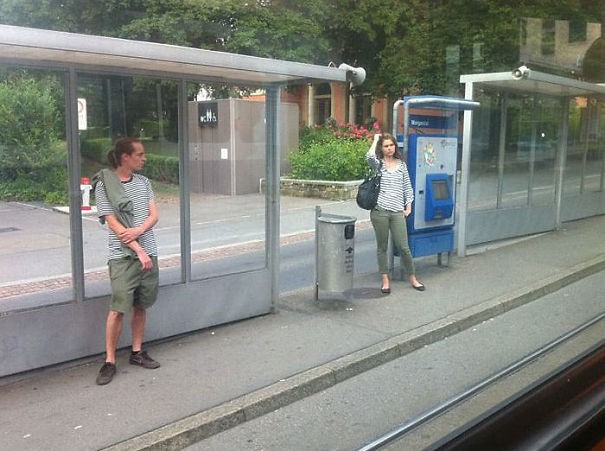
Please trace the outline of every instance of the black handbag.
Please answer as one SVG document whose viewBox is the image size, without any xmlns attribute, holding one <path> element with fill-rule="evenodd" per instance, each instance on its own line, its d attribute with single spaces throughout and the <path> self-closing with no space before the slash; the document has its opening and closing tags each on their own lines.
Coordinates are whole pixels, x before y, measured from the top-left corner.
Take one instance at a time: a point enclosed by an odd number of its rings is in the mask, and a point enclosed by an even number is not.
<svg viewBox="0 0 605 451">
<path fill-rule="evenodd" d="M 381 173 L 382 161 L 379 167 L 375 174 L 368 175 L 360 185 L 359 184 L 356 200 L 359 207 L 367 210 L 371 210 L 376 206 L 380 190 L 381 178 Z"/>
</svg>

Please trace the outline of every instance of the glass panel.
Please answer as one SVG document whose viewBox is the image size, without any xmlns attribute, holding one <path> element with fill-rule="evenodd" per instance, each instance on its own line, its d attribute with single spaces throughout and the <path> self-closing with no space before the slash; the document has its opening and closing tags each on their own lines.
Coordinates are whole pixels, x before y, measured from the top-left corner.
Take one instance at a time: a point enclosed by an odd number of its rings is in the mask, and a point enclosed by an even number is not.
<svg viewBox="0 0 605 451">
<path fill-rule="evenodd" d="M 561 109 L 559 100 L 553 98 L 508 96 L 506 100 L 504 96 L 491 92 L 484 92 L 480 97 L 481 107 L 474 116 L 474 120 L 469 195 L 469 209 L 485 209 L 535 205 L 553 204 L 555 189 L 555 161 Z M 500 149 L 500 138 L 502 102 L 507 101 L 506 118 L 507 132 L 503 149 Z"/>
<path fill-rule="evenodd" d="M 603 191 L 603 158 L 605 139 L 601 131 L 603 127 L 603 122 L 605 118 L 603 114 L 603 104 L 592 98 L 587 100 L 585 112 L 583 137 L 582 138 L 585 144 L 585 163 L 583 187 L 583 192 Z"/>
<path fill-rule="evenodd" d="M 469 179 L 469 209 L 474 210 L 497 208 L 498 181 L 498 166 L 499 132 L 501 120 L 500 111 L 502 99 L 496 92 L 485 91 L 478 98 L 482 106 L 474 113 L 473 122 L 471 160 Z"/>
<path fill-rule="evenodd" d="M 561 111 L 559 102 L 553 98 L 538 96 L 515 97 L 511 102 L 509 113 L 510 123 L 507 147 L 510 150 L 505 158 L 503 190 L 503 206 L 544 205 L 554 203 L 554 189 L 555 185 L 554 168 Z"/>
<path fill-rule="evenodd" d="M 563 187 L 563 197 L 571 197 L 580 195 L 583 189 L 583 184 L 585 165 L 585 158 L 587 150 L 587 143 L 583 131 L 587 117 L 587 98 L 570 99 L 569 116 L 569 133 L 567 147 L 567 158 L 565 167 Z"/>
<path fill-rule="evenodd" d="M 64 75 L 57 72 L 0 68 L 0 312 L 72 300 L 73 296 L 72 284 L 69 216 L 67 207 L 69 200 L 65 120 Z"/>
<path fill-rule="evenodd" d="M 204 96 L 193 94 L 188 102 L 189 114 L 189 166 L 191 206 L 191 252 L 192 279 L 199 279 L 266 267 L 265 224 L 266 195 L 259 193 L 259 187 L 265 176 L 266 165 L 265 150 L 265 105 L 262 93 L 253 97 L 257 100 L 230 98 L 215 99 L 207 91 Z M 295 126 L 299 123 L 287 120 L 292 110 L 285 105 L 282 109 L 283 126 Z M 191 84 L 188 92 L 199 93 L 198 86 Z M 297 137 L 297 128 L 293 134 Z"/>
<path fill-rule="evenodd" d="M 531 162 L 534 158 L 536 146 L 535 137 L 537 124 L 534 119 L 535 107 L 534 98 L 529 96 L 510 96 L 507 107 L 507 131 L 503 167 L 502 196 L 502 207 L 508 207 L 523 206 L 528 204 L 528 193 Z"/>
<path fill-rule="evenodd" d="M 533 205 L 554 205 L 556 180 L 555 165 L 558 147 L 559 133 L 562 111 L 560 100 L 550 97 L 538 97 L 536 100 L 536 121 L 532 138 L 535 148 L 535 158 L 530 190 L 530 203 Z"/>
<path fill-rule="evenodd" d="M 122 136 L 132 136 L 140 139 L 145 147 L 147 160 L 141 172 L 151 180 L 160 221 L 154 228 L 158 245 L 161 284 L 180 282 L 180 222 L 178 136 L 178 91 L 176 83 L 149 78 L 84 75 L 79 77 L 78 90 L 79 103 L 86 108 L 86 124 L 80 127 L 80 141 L 82 157 L 82 176 L 91 179 L 96 172 L 105 167 L 109 167 L 106 156 L 115 139 Z M 86 297 L 92 297 L 109 294 L 111 290 L 107 276 L 108 240 L 106 226 L 100 225 L 94 208 L 89 214 L 84 215 L 83 225 L 85 278 Z"/>
</svg>

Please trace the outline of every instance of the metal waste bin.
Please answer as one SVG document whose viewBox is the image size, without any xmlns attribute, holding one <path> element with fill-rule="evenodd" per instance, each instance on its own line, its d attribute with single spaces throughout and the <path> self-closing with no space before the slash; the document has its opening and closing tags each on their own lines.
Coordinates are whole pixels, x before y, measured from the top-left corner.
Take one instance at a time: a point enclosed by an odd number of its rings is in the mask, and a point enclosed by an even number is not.
<svg viewBox="0 0 605 451">
<path fill-rule="evenodd" d="M 330 214 L 322 214 L 320 207 L 316 207 L 316 279 L 315 300 L 319 299 L 320 290 L 327 293 L 334 294 L 339 293 L 348 298 L 353 285 L 354 265 L 354 253 L 355 217 Z"/>
</svg>

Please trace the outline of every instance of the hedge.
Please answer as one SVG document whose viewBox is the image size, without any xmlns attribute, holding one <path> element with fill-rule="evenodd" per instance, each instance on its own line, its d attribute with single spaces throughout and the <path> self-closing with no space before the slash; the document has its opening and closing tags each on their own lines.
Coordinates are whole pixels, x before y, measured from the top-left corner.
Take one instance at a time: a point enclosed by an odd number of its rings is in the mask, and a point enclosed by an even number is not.
<svg viewBox="0 0 605 451">
<path fill-rule="evenodd" d="M 166 183 L 179 184 L 179 161 L 177 157 L 163 156 L 147 153 L 146 156 L 146 163 L 141 173 L 153 180 Z M 90 139 L 82 142 L 81 147 L 81 155 L 85 158 L 95 161 L 104 165 L 108 165 L 106 155 L 111 146 L 111 141 L 107 138 L 100 138 L 98 139 Z"/>
</svg>

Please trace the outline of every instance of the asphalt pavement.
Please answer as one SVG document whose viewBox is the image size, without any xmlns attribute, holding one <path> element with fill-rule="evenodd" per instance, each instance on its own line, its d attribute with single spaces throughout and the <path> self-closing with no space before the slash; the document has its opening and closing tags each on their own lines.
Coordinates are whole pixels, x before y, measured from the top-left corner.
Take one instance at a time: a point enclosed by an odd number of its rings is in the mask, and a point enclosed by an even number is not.
<svg viewBox="0 0 605 451">
<path fill-rule="evenodd" d="M 103 359 L 99 356 L 27 373 L 0 379 L 0 449 L 38 450 L 141 449 L 181 449 L 195 442 L 334 386 L 338 383 L 537 299 L 605 268 L 605 243 L 602 239 L 605 215 L 564 224 L 562 230 L 471 249 L 467 258 L 452 257 L 449 266 L 438 266 L 436 256 L 416 259 L 418 277 L 427 287 L 425 292 L 414 291 L 406 281 L 393 280 L 391 295 L 380 294 L 380 276 L 374 272 L 356 274 L 350 298 L 314 300 L 314 288 L 310 286 L 283 294 L 275 313 L 148 344 L 147 351 L 163 365 L 154 371 L 128 365 L 127 349 L 119 352 L 116 378 L 107 386 L 95 386 L 95 378 Z M 361 216 L 353 201 L 338 204 L 337 213 Z M 360 216 L 359 227 L 368 227 L 367 217 Z M 305 224 L 304 239 L 314 239 Z"/>
</svg>

